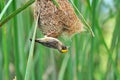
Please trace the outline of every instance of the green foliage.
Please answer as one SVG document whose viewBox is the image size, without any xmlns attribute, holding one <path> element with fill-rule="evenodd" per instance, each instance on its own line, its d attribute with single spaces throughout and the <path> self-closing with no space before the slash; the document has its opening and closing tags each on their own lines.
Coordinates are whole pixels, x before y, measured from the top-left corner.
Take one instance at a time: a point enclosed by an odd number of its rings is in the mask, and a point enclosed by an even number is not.
<svg viewBox="0 0 120 80">
<path fill-rule="evenodd" d="M 75 9 L 75 11 L 79 18 L 83 20 L 84 25 L 90 29 L 88 30 L 92 30 L 89 28 L 91 27 L 95 35 L 95 37 L 91 37 L 90 33 L 89 32 L 85 32 L 80 34 L 77 34 L 73 37 L 71 42 L 69 42 L 70 46 L 69 51 L 67 54 L 61 54 L 56 50 L 50 49 L 43 46 L 37 43 L 32 42 L 28 39 L 32 38 L 35 39 L 35 37 L 43 37 L 39 29 L 36 30 L 36 26 L 33 19 L 33 12 L 29 6 L 36 0 L 31 0 L 27 2 L 23 0 L 1 0 L 0 3 L 0 37 L 0 80 L 12 80 L 16 76 L 17 80 L 72 80 L 120 80 L 120 55 L 120 37 L 119 33 L 120 29 L 120 9 L 119 5 L 120 1 L 118 0 L 110 0 L 110 2 L 107 1 L 109 0 L 69 0 Z M 60 5 L 55 2 L 56 6 Z M 8 2 L 8 1 L 12 1 L 13 2 Z M 55 1 L 57 0 L 52 0 Z M 35 35 L 36 32 L 36 36 Z"/>
</svg>

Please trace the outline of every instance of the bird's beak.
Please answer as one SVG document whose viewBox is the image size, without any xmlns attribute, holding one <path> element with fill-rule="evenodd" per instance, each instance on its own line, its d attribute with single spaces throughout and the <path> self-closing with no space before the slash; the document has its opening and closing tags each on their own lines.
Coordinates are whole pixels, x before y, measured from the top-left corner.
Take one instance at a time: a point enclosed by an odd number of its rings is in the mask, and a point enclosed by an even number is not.
<svg viewBox="0 0 120 80">
<path fill-rule="evenodd" d="M 69 51 L 67 50 L 61 50 L 62 53 L 67 53 Z"/>
</svg>

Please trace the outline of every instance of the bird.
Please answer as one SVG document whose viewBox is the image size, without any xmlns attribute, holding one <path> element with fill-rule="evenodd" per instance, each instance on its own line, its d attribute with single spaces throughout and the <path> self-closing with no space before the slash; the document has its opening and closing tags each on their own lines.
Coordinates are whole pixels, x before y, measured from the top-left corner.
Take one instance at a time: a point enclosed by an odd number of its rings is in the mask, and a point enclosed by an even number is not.
<svg viewBox="0 0 120 80">
<path fill-rule="evenodd" d="M 37 42 L 47 47 L 51 48 L 58 49 L 59 52 L 63 53 L 67 53 L 68 51 L 68 47 L 67 47 L 59 40 L 55 38 L 51 37 L 44 36 L 44 38 L 41 38 L 35 39 L 35 42 Z M 30 39 L 31 41 L 33 40 L 31 39 Z"/>
<path fill-rule="evenodd" d="M 74 9 L 71 4 L 70 4 L 68 0 L 56 0 L 59 5 L 59 7 L 56 6 L 53 2 L 53 0 L 37 0 L 35 1 L 34 10 L 34 17 L 36 21 L 37 19 L 38 23 L 37 25 L 40 30 L 45 37 L 40 39 L 36 39 L 35 41 L 41 43 L 43 45 L 52 48 L 50 47 L 57 49 L 61 52 L 62 52 L 61 49 L 59 49 L 59 45 L 60 46 L 64 48 L 65 47 L 66 49 L 66 51 L 62 51 L 64 52 L 67 52 L 67 48 L 64 45 L 58 38 L 61 36 L 66 36 L 68 38 L 72 38 L 75 34 L 80 33 L 83 31 L 84 31 L 82 22 L 80 20 L 77 16 L 74 11 Z M 58 45 L 56 46 L 52 45 L 55 44 L 54 41 L 57 42 Z"/>
</svg>

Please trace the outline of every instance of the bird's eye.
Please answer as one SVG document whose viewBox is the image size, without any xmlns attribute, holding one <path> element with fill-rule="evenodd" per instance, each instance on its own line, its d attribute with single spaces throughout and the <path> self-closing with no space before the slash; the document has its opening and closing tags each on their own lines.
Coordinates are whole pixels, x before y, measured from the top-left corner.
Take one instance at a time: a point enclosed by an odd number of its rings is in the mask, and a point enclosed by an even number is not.
<svg viewBox="0 0 120 80">
<path fill-rule="evenodd" d="M 64 46 L 63 45 L 62 50 L 66 50 L 67 48 L 68 47 Z"/>
</svg>

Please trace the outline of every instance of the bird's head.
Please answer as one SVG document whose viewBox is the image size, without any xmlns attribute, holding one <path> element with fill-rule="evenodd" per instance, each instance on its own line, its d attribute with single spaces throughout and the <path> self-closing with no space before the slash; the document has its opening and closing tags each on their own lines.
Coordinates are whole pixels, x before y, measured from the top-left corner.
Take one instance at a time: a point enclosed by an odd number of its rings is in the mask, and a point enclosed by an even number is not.
<svg viewBox="0 0 120 80">
<path fill-rule="evenodd" d="M 62 53 L 67 53 L 68 51 L 68 47 L 63 45 L 62 45 L 58 47 L 58 50 Z"/>
</svg>

